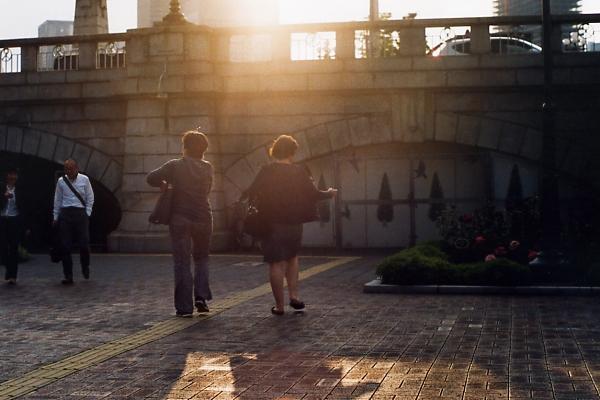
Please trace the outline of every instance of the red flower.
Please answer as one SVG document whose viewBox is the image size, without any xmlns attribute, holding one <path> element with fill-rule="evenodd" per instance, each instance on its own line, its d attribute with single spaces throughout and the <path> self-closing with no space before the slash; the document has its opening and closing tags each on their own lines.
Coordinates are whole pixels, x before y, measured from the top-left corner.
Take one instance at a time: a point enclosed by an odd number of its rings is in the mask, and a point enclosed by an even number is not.
<svg viewBox="0 0 600 400">
<path fill-rule="evenodd" d="M 480 235 L 475 238 L 475 243 L 478 245 L 480 245 L 486 242 L 486 238 L 485 237 Z"/>
<path fill-rule="evenodd" d="M 530 250 L 528 253 L 528 259 L 531 260 L 532 260 L 538 257 L 539 253 L 539 252 L 534 250 Z"/>
</svg>

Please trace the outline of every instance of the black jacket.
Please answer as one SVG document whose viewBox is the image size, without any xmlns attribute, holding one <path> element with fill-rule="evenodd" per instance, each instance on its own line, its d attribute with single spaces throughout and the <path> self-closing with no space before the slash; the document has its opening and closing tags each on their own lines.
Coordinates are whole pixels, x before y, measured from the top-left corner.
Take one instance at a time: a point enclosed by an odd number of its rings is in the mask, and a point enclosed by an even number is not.
<svg viewBox="0 0 600 400">
<path fill-rule="evenodd" d="M 21 226 L 24 230 L 29 228 L 29 213 L 30 211 L 27 205 L 27 200 L 23 191 L 18 182 L 15 187 L 15 191 L 16 205 L 19 215 Z M 4 195 L 6 189 L 6 185 L 4 182 L 0 182 L 0 210 L 4 210 L 7 204 L 7 200 Z"/>
<path fill-rule="evenodd" d="M 252 184 L 243 194 L 242 198 L 248 197 L 257 207 L 262 215 L 268 222 L 286 224 L 298 224 L 318 220 L 317 202 L 332 197 L 328 192 L 317 190 L 312 179 L 303 167 L 295 164 L 273 163 L 262 167 Z"/>
</svg>

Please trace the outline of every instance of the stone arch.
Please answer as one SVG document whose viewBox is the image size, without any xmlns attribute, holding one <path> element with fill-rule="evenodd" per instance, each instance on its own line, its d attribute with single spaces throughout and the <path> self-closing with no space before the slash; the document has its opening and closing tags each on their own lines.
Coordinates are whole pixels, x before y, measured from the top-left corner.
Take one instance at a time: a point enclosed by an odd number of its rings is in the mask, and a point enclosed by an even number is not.
<svg viewBox="0 0 600 400">
<path fill-rule="evenodd" d="M 66 158 L 72 158 L 78 161 L 81 170 L 89 176 L 103 185 L 114 195 L 121 187 L 123 164 L 106 153 L 80 141 L 75 140 L 59 134 L 48 132 L 34 128 L 0 124 L 0 151 L 29 155 L 61 164 Z"/>
<path fill-rule="evenodd" d="M 380 114 L 356 115 L 349 118 L 324 123 L 291 133 L 301 145 L 296 158 L 300 162 L 334 153 L 347 148 L 398 142 L 443 142 L 471 146 L 501 153 L 537 163 L 540 161 L 542 149 L 542 133 L 537 129 L 521 124 L 469 113 L 437 112 L 428 128 L 415 132 L 421 128 L 415 127 L 415 131 L 405 136 L 405 132 L 395 132 L 390 116 Z M 269 143 L 264 143 L 237 160 L 224 171 L 225 204 L 232 204 L 253 179 L 260 167 L 269 161 L 267 150 Z M 575 175 L 583 168 L 585 160 L 580 159 L 584 153 L 581 145 L 574 145 L 569 147 L 558 161 L 560 170 Z"/>
</svg>

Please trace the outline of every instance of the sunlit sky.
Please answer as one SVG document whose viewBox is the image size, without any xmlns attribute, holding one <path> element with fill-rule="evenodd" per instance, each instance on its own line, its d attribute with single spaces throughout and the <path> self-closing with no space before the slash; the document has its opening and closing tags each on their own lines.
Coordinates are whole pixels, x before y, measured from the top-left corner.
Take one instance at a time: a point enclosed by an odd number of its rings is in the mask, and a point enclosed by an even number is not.
<svg viewBox="0 0 600 400">
<path fill-rule="evenodd" d="M 0 6 L 2 10 L 2 22 L 0 26 L 0 39 L 32 37 L 37 37 L 37 27 L 46 20 L 73 20 L 75 0 L 0 0 Z M 369 14 L 369 0 L 280 0 L 280 23 L 318 22 L 325 20 L 330 21 L 363 20 Z M 400 18 L 410 12 L 417 12 L 419 18 L 471 16 L 491 16 L 493 0 L 459 0 L 451 2 L 438 0 L 380 0 L 380 12 L 391 12 L 394 18 Z M 110 32 L 121 32 L 137 26 L 137 0 L 108 0 Z M 583 13 L 600 13 L 600 0 L 583 0 Z"/>
</svg>

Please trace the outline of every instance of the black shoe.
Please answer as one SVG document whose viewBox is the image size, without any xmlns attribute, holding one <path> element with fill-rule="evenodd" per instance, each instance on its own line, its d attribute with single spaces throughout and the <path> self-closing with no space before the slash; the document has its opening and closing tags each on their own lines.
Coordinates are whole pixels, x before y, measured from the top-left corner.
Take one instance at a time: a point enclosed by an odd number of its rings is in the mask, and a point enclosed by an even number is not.
<svg viewBox="0 0 600 400">
<path fill-rule="evenodd" d="M 90 272 L 89 268 L 82 268 L 82 274 L 84 278 L 84 279 L 88 280 L 90 277 Z"/>
<path fill-rule="evenodd" d="M 205 300 L 201 299 L 203 300 L 197 300 L 195 303 L 196 308 L 199 313 L 205 313 L 209 312 L 209 309 Z"/>
<path fill-rule="evenodd" d="M 272 315 L 283 316 L 285 312 L 284 310 L 279 310 L 275 307 L 272 307 L 271 310 Z"/>
<path fill-rule="evenodd" d="M 10 278 L 8 279 L 7 280 L 7 284 L 10 285 L 16 285 L 16 279 L 14 278 Z"/>
<path fill-rule="evenodd" d="M 290 299 L 289 305 L 293 308 L 297 310 L 301 310 L 305 308 L 305 303 L 296 299 Z"/>
<path fill-rule="evenodd" d="M 191 318 L 193 317 L 193 313 L 190 313 L 176 312 L 176 317 L 183 318 Z"/>
<path fill-rule="evenodd" d="M 74 282 L 72 278 L 66 278 L 61 281 L 61 284 L 66 285 L 70 285 L 74 284 Z"/>
</svg>

